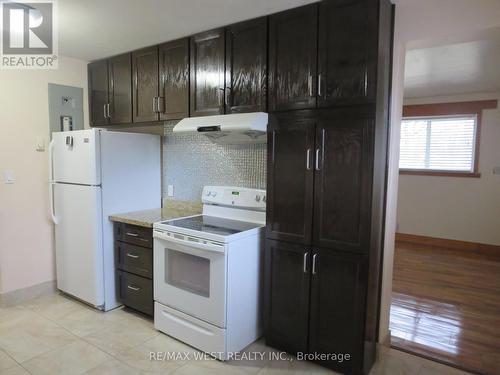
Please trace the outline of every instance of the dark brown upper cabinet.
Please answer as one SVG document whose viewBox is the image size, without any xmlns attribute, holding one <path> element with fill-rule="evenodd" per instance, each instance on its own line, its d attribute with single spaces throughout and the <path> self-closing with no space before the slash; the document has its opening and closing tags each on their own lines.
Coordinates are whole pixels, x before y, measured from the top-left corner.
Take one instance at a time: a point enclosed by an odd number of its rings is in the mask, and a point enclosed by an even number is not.
<svg viewBox="0 0 500 375">
<path fill-rule="evenodd" d="M 225 105 L 226 113 L 234 113 L 266 111 L 267 103 L 266 95 L 267 93 L 267 18 L 261 18 L 232 25 L 226 28 L 226 72 Z"/>
<path fill-rule="evenodd" d="M 311 260 L 311 286 L 309 332 L 309 344 L 308 349 L 310 353 L 349 353 L 351 357 L 349 361 L 339 361 L 333 360 L 320 363 L 341 373 L 350 374 L 362 374 L 364 350 L 363 346 L 364 342 L 363 337 L 365 322 L 364 318 L 367 276 L 366 257 L 356 254 L 343 253 L 321 248 L 313 252 Z"/>
<path fill-rule="evenodd" d="M 109 59 L 109 102 L 108 115 L 110 124 L 126 124 L 132 122 L 132 88 L 131 79 L 132 75 L 131 58 L 131 54 L 127 53 Z"/>
<path fill-rule="evenodd" d="M 181 119 L 189 116 L 189 38 L 182 39 L 166 43 L 159 46 L 159 93 L 159 104 L 160 120 L 164 120 Z"/>
<path fill-rule="evenodd" d="M 320 247 L 333 248 L 344 251 L 365 253 L 369 250 L 371 201 L 371 187 L 373 163 L 373 139 L 374 121 L 372 108 L 355 107 L 353 108 L 324 111 L 320 112 L 316 132 L 314 199 L 313 244 Z"/>
<path fill-rule="evenodd" d="M 290 110 L 297 109 L 312 108 L 316 107 L 317 53 L 317 25 L 318 9 L 317 4 L 313 4 L 283 12 L 270 16 L 269 23 L 269 111 Z"/>
<path fill-rule="evenodd" d="M 201 116 L 223 114 L 225 110 L 224 106 L 225 88 L 224 78 L 225 72 L 225 33 L 224 29 L 217 29 L 195 35 L 190 40 L 190 116 Z"/>
<path fill-rule="evenodd" d="M 132 52 L 133 84 L 133 122 L 137 123 L 158 121 L 159 117 L 159 80 L 158 47 L 154 46 Z"/>
<path fill-rule="evenodd" d="M 89 94 L 89 114 L 90 126 L 100 126 L 107 125 L 109 122 L 107 112 L 107 107 L 109 102 L 108 97 L 108 91 L 109 87 L 108 78 L 108 60 L 102 60 L 93 62 L 88 65 L 88 78 L 89 86 L 88 90 Z"/>
<path fill-rule="evenodd" d="M 265 306 L 264 324 L 265 328 L 266 344 L 283 349 L 291 353 L 307 352 L 307 348 L 309 305 L 310 271 L 311 261 L 310 254 L 304 246 L 281 241 L 267 240 L 265 251 L 264 294 Z"/>
<path fill-rule="evenodd" d="M 315 120 L 312 111 L 293 111 L 289 112 L 271 114 L 268 129 L 268 154 L 267 161 L 268 165 L 266 237 L 278 240 L 293 241 L 298 243 L 309 244 L 311 240 L 313 207 L 313 186 L 314 164 Z"/>
<path fill-rule="evenodd" d="M 323 107 L 337 105 L 360 104 L 375 100 L 378 38 L 378 25 L 377 20 L 378 2 L 370 0 L 333 0 L 329 1 L 322 1 L 319 6 L 319 31 L 318 106 Z"/>
<path fill-rule="evenodd" d="M 132 120 L 132 103 L 131 80 L 131 55 L 127 53 L 107 59 L 94 62 L 88 65 L 89 99 L 90 126 L 105 126 L 109 125 L 130 123 Z"/>
</svg>

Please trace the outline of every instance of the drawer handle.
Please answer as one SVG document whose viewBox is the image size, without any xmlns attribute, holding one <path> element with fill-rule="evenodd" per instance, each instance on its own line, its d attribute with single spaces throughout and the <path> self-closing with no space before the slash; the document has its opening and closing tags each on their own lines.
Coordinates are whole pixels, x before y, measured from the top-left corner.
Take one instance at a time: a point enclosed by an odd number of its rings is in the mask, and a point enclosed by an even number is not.
<svg viewBox="0 0 500 375">
<path fill-rule="evenodd" d="M 140 235 L 136 233 L 126 232 L 126 235 L 129 236 L 133 237 L 137 237 Z"/>
<path fill-rule="evenodd" d="M 140 257 L 138 255 L 130 254 L 132 253 L 127 253 L 126 256 L 131 258 L 136 259 Z"/>
<path fill-rule="evenodd" d="M 140 291 L 141 289 L 140 287 L 136 287 L 129 285 L 128 284 L 127 288 L 134 291 Z"/>
</svg>

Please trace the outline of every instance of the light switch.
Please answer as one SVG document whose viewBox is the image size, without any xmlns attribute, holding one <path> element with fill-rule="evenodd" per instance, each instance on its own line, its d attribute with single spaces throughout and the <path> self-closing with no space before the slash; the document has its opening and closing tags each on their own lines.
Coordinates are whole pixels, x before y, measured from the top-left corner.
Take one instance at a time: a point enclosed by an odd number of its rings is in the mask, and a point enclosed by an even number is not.
<svg viewBox="0 0 500 375">
<path fill-rule="evenodd" d="M 45 139 L 42 137 L 37 137 L 36 140 L 36 151 L 40 152 L 44 152 L 45 150 Z"/>
<path fill-rule="evenodd" d="M 174 186 L 172 185 L 167 185 L 167 194 L 169 197 L 173 197 L 174 195 Z"/>
<path fill-rule="evenodd" d="M 7 184 L 13 184 L 15 181 L 14 171 L 12 170 L 4 170 L 3 173 L 4 183 Z"/>
</svg>

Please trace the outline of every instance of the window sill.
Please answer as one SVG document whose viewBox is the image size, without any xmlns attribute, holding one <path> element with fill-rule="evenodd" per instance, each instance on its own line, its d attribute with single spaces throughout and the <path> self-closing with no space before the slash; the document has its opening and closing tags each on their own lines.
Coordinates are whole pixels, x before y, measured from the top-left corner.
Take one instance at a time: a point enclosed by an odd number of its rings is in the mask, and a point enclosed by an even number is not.
<svg viewBox="0 0 500 375">
<path fill-rule="evenodd" d="M 460 177 L 477 178 L 481 178 L 481 173 L 477 172 L 463 172 L 441 171 L 437 171 L 415 170 L 399 170 L 399 175 L 406 175 L 429 176 L 452 177 Z"/>
</svg>

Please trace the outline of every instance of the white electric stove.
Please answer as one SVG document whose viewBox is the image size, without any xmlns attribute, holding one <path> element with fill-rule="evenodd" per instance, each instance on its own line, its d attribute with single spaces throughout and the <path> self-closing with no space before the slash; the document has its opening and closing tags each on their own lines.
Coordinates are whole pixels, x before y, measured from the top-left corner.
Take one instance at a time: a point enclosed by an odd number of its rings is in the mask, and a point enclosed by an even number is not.
<svg viewBox="0 0 500 375">
<path fill-rule="evenodd" d="M 263 228 L 265 224 L 266 195 L 264 190 L 222 186 L 205 186 L 202 194 L 203 214 L 165 221 L 154 224 L 154 275 L 155 327 L 163 332 L 222 360 L 227 359 L 227 353 L 239 351 L 261 336 L 261 259 L 263 248 Z"/>
</svg>

